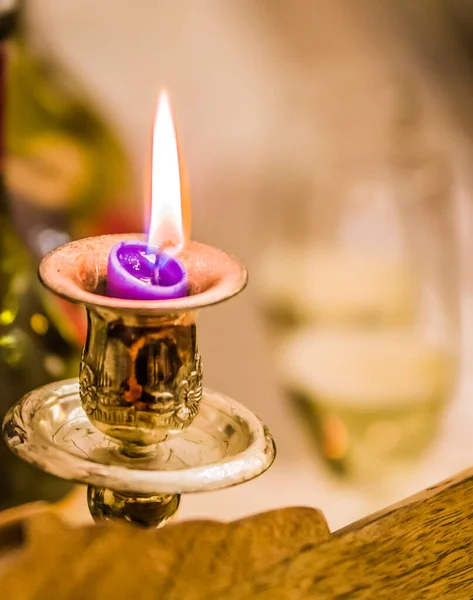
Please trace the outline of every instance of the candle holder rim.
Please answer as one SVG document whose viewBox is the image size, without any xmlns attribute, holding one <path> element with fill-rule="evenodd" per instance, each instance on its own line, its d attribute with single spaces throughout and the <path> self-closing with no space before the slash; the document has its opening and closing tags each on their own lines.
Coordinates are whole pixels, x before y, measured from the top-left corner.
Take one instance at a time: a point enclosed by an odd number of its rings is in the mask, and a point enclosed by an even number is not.
<svg viewBox="0 0 473 600">
<path fill-rule="evenodd" d="M 80 260 L 76 266 L 73 259 L 98 254 L 97 248 L 101 248 L 102 254 L 100 268 L 103 280 L 109 252 L 114 245 L 121 241 L 145 240 L 145 234 L 113 234 L 86 238 L 66 243 L 47 254 L 41 262 L 38 270 L 39 278 L 44 287 L 61 297 L 71 302 L 88 306 L 138 314 L 150 314 L 159 315 L 184 313 L 221 303 L 241 292 L 248 284 L 248 273 L 244 264 L 237 258 L 215 247 L 196 241 L 187 242 L 179 258 L 189 270 L 188 273 L 190 289 L 197 288 L 198 291 L 181 298 L 153 300 L 134 300 L 111 297 L 90 290 L 78 282 L 78 271 L 81 267 Z M 96 272 L 87 273 L 91 281 L 98 281 L 100 276 L 99 269 L 96 263 Z M 211 277 L 202 267 L 203 263 L 210 268 Z"/>
</svg>

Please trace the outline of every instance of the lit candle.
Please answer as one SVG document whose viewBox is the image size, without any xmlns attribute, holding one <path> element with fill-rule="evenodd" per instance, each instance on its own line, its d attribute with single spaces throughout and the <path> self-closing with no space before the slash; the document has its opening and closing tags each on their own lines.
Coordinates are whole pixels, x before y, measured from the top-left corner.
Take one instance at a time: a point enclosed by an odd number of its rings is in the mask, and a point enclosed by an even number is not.
<svg viewBox="0 0 473 600">
<path fill-rule="evenodd" d="M 146 300 L 170 299 L 186 296 L 188 291 L 188 280 L 186 270 L 176 255 L 184 244 L 178 146 L 169 101 L 166 93 L 162 93 L 159 102 L 154 125 L 152 156 L 151 201 L 151 216 L 147 243 L 142 241 L 133 241 L 121 242 L 114 246 L 109 255 L 107 271 L 107 294 L 111 296 L 125 299 Z"/>
</svg>

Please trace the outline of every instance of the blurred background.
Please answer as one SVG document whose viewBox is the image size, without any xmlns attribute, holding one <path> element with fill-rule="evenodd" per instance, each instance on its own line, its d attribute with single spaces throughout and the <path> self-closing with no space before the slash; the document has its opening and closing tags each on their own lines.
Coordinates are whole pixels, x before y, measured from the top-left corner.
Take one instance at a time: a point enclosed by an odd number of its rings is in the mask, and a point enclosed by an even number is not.
<svg viewBox="0 0 473 600">
<path fill-rule="evenodd" d="M 74 308 L 45 295 L 34 282 L 37 263 L 46 252 L 73 237 L 143 229 L 144 183 L 150 148 L 151 126 L 159 89 L 168 88 L 173 104 L 192 195 L 193 237 L 239 256 L 250 268 L 250 286 L 241 297 L 200 315 L 199 342 L 205 361 L 205 384 L 245 403 L 267 423 L 275 436 L 279 453 L 274 467 L 257 481 L 230 490 L 186 497 L 179 515 L 228 519 L 284 505 L 307 505 L 322 508 L 333 530 L 472 465 L 473 443 L 470 432 L 473 420 L 472 273 L 468 260 L 473 249 L 471 187 L 473 67 L 473 3 L 468 0 L 354 0 L 186 0 L 94 1 L 26 0 L 15 4 L 19 7 L 8 46 L 4 173 L 8 200 L 2 210 L 0 349 L 1 414 L 20 396 L 41 383 L 75 374 L 84 321 Z M 70 492 L 68 486 L 18 465 L 3 447 L 0 453 L 0 507 L 40 497 L 57 500 Z M 88 519 L 84 497 L 80 492 L 63 504 L 71 519 Z"/>
</svg>

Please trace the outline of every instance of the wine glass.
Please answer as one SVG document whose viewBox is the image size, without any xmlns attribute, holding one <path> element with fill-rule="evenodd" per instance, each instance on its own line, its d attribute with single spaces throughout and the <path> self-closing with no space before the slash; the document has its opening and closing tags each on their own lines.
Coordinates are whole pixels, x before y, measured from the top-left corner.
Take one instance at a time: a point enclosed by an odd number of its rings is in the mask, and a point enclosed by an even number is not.
<svg viewBox="0 0 473 600">
<path fill-rule="evenodd" d="M 271 195 L 271 210 L 265 210 L 266 248 L 261 257 L 258 281 L 261 302 L 274 346 L 278 376 L 289 397 L 300 410 L 323 458 L 333 471 L 354 480 L 374 482 L 407 466 L 423 455 L 435 437 L 454 390 L 458 358 L 458 286 L 454 218 L 455 207 L 452 197 L 450 172 L 443 158 L 424 150 L 382 159 L 335 160 L 302 185 L 297 176 L 284 178 L 285 184 L 274 174 L 279 196 Z"/>
</svg>

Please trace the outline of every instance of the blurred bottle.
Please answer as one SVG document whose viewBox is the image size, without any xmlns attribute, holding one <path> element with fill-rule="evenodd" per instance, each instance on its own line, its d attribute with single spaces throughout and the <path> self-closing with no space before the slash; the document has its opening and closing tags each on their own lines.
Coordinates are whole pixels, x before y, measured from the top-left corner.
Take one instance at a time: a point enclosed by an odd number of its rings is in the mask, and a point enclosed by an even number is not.
<svg viewBox="0 0 473 600">
<path fill-rule="evenodd" d="M 133 216 L 125 203 L 129 196 L 130 171 L 120 145 L 78 90 L 71 85 L 71 79 L 32 46 L 25 22 L 25 2 L 0 1 L 0 26 L 2 31 L 1 94 L 2 117 L 0 133 L 6 156 L 1 161 L 3 175 L 0 199 L 0 417 L 1 421 L 10 406 L 30 390 L 54 380 L 77 376 L 80 346 L 85 329 L 84 311 L 54 297 L 42 288 L 37 277 L 38 262 L 44 254 L 70 239 L 90 234 L 129 231 L 135 222 L 141 223 L 141 215 Z M 38 499 L 53 501 L 65 495 L 72 485 L 41 472 L 15 457 L 0 442 L 0 509 Z"/>
<path fill-rule="evenodd" d="M 42 294 L 36 274 L 36 263 L 28 253 L 22 240 L 15 231 L 3 179 L 5 164 L 3 154 L 5 125 L 4 120 L 4 109 L 6 90 L 7 47 L 5 42 L 15 25 L 15 3 L 11 1 L 5 9 L 0 4 L 0 27 L 1 41 L 0 74 L 1 78 L 0 91 L 2 113 L 1 117 L 2 171 L 0 194 L 0 419 L 2 420 L 8 408 L 26 392 L 55 378 L 69 376 L 73 373 L 72 365 L 77 363 L 77 351 L 54 323 L 51 310 Z M 37 470 L 13 456 L 2 442 L 0 446 L 0 509 L 37 499 L 53 500 L 61 497 L 70 489 L 70 485 Z"/>
</svg>

